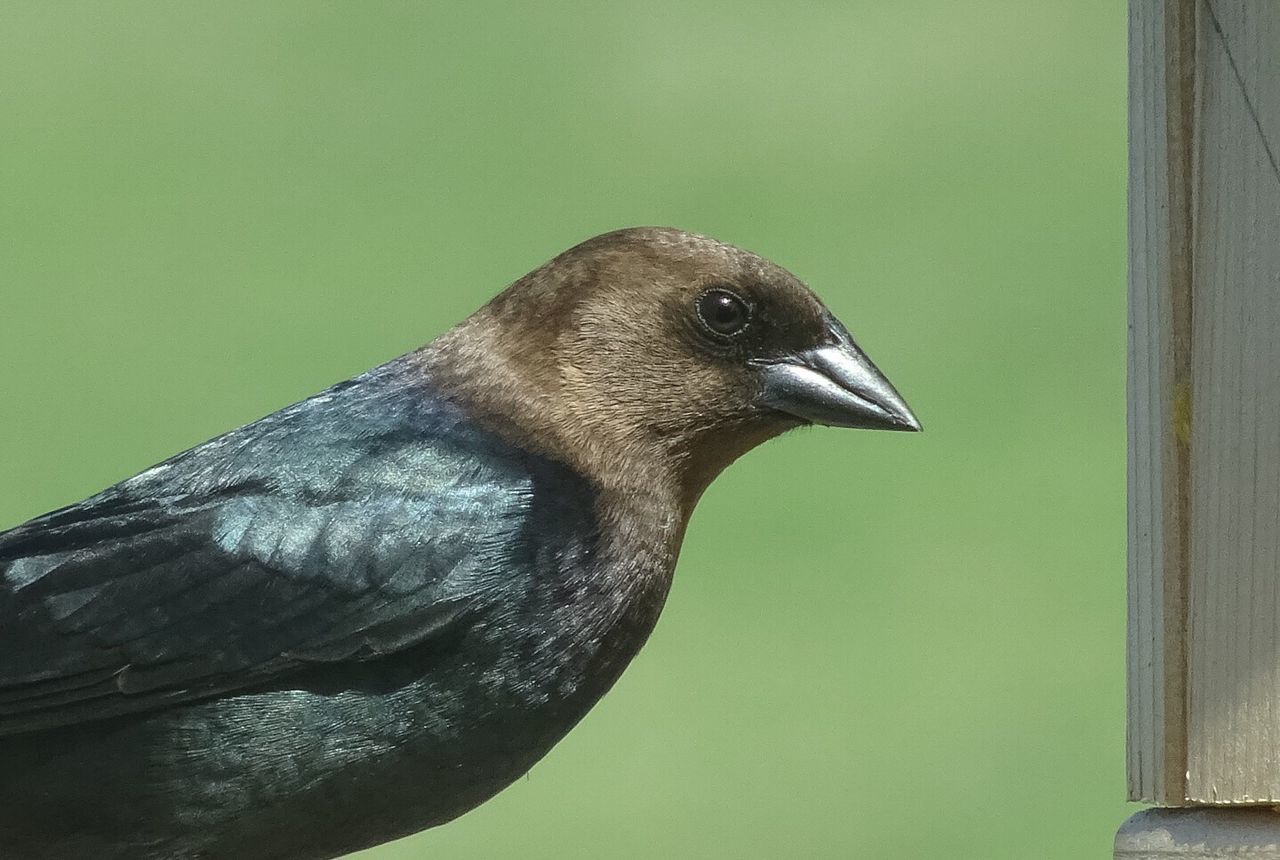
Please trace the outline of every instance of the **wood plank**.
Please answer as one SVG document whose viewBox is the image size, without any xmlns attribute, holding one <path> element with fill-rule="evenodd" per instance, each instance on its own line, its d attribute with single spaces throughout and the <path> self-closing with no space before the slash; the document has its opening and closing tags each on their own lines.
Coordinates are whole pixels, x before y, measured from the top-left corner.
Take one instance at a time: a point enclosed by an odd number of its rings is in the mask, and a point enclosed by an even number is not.
<svg viewBox="0 0 1280 860">
<path fill-rule="evenodd" d="M 1191 279 L 1189 234 L 1191 225 L 1190 90 L 1194 65 L 1194 0 L 1134 0 L 1130 3 L 1129 330 L 1129 520 L 1128 777 L 1130 798 L 1162 803 L 1182 802 L 1185 768 L 1185 588 L 1188 562 L 1185 522 L 1187 503 Z"/>
<path fill-rule="evenodd" d="M 1164 804 L 1280 804 L 1280 165 L 1280 3 L 1273 0 L 1130 0 L 1130 70 L 1129 659 L 1128 773 L 1130 798 Z"/>
<path fill-rule="evenodd" d="M 1280 175 L 1272 148 L 1280 139 L 1280 4 L 1266 0 L 1202 0 L 1198 32 L 1197 188 L 1193 298 L 1192 502 L 1187 685 L 1187 800 L 1208 803 L 1280 803 Z"/>
</svg>

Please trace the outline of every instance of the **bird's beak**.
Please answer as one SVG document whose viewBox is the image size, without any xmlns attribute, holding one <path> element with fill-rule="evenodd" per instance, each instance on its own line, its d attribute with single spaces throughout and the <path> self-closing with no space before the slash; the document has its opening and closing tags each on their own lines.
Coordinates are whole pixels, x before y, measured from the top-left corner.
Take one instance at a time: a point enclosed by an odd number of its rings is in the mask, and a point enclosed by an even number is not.
<svg viewBox="0 0 1280 860">
<path fill-rule="evenodd" d="M 763 379 L 756 403 L 814 423 L 832 426 L 884 430 L 921 431 L 921 424 L 891 383 L 862 351 L 839 321 L 828 314 L 828 341 L 795 354 L 755 362 Z"/>
</svg>

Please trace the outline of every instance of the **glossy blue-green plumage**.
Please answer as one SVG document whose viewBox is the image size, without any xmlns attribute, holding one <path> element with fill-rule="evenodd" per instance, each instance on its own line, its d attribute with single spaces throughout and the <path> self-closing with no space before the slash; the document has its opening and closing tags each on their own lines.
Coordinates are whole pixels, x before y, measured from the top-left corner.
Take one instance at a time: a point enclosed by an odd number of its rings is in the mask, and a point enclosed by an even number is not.
<svg viewBox="0 0 1280 860">
<path fill-rule="evenodd" d="M 0 535 L 0 753 L 0 853 L 7 857 L 280 856 L 335 854 L 445 820 L 489 796 L 526 769 L 602 692 L 590 671 L 594 617 L 588 580 L 596 541 L 591 487 L 570 469 L 519 449 L 482 428 L 403 359 L 183 454 L 101 494 Z"/>
</svg>

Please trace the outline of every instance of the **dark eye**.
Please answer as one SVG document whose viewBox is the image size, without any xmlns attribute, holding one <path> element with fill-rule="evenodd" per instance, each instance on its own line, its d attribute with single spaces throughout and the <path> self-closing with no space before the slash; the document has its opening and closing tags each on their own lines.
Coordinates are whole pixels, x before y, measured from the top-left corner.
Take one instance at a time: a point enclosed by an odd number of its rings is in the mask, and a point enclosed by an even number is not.
<svg viewBox="0 0 1280 860">
<path fill-rule="evenodd" d="M 718 335 L 727 336 L 736 335 L 744 329 L 750 320 L 750 308 L 742 299 L 727 290 L 713 289 L 700 294 L 696 302 L 696 309 L 701 322 L 711 331 Z"/>
</svg>

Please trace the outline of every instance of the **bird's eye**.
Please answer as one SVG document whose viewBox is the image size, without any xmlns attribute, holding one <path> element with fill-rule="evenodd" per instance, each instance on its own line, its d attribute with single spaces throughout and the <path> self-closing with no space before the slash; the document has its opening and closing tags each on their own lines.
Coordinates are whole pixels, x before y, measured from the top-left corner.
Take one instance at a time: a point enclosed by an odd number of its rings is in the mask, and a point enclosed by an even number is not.
<svg viewBox="0 0 1280 860">
<path fill-rule="evenodd" d="M 751 314 L 749 306 L 740 298 L 727 290 L 719 289 L 711 289 L 701 294 L 696 301 L 697 314 L 703 325 L 713 333 L 723 336 L 732 336 L 741 332 L 748 324 Z"/>
</svg>

